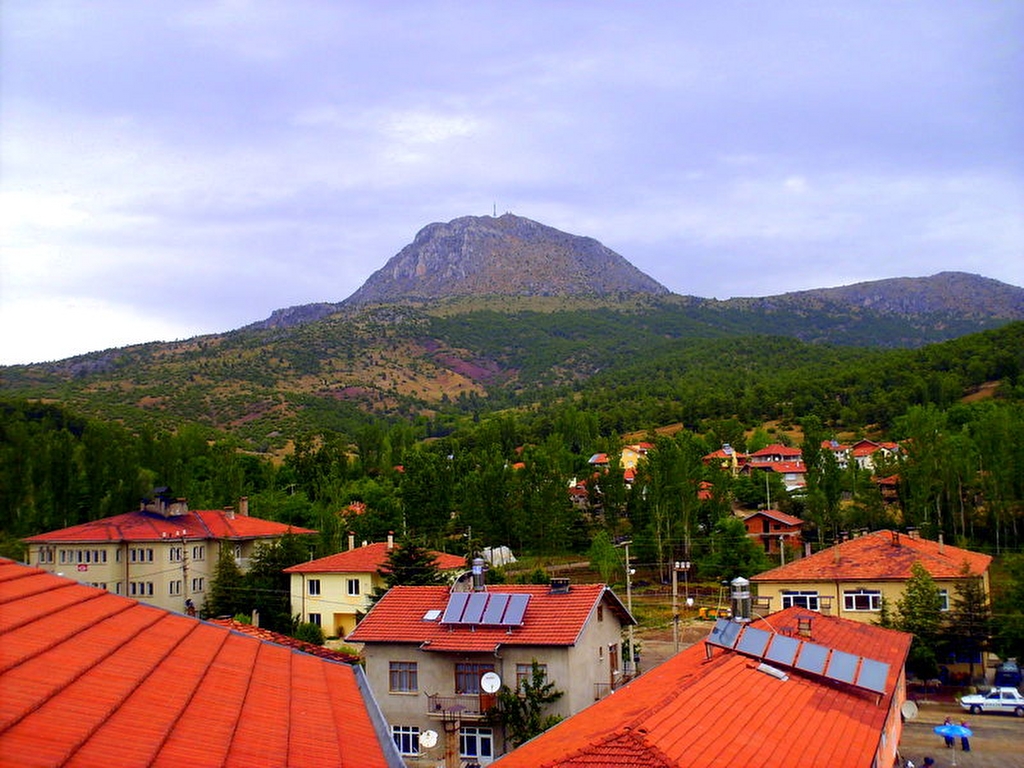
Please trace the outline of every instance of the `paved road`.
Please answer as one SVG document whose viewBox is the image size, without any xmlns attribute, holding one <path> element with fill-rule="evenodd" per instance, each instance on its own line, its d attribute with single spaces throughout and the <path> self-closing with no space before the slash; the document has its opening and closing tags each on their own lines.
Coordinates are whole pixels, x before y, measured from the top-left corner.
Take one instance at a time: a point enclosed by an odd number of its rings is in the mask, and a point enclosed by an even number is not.
<svg viewBox="0 0 1024 768">
<path fill-rule="evenodd" d="M 960 768 L 1024 768 L 1024 719 L 1007 714 L 970 715 L 954 703 L 918 701 L 918 716 L 905 724 L 900 745 L 900 755 L 913 761 L 920 768 L 926 755 L 936 760 L 935 768 L 947 768 L 955 764 Z M 947 716 L 954 718 L 954 723 L 966 719 L 975 735 L 970 739 L 971 751 L 962 753 L 958 739 L 955 751 L 945 748 L 942 737 L 934 733 L 934 727 L 942 723 Z"/>
</svg>

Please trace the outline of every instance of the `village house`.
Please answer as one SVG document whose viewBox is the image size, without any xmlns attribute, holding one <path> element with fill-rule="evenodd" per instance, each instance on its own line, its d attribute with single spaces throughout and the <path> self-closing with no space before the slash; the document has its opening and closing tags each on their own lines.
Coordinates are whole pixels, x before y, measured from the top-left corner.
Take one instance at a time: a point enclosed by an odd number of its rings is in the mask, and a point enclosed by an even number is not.
<svg viewBox="0 0 1024 768">
<path fill-rule="evenodd" d="M 486 764 L 506 750 L 502 730 L 489 722 L 487 715 L 500 684 L 516 690 L 520 681 L 530 678 L 534 661 L 563 697 L 552 705 L 551 712 L 568 718 L 623 685 L 622 632 L 635 621 L 611 589 L 601 584 L 570 584 L 567 579 L 554 579 L 550 585 L 505 585 L 485 587 L 481 575 L 468 592 L 430 586 L 397 586 L 386 592 L 348 639 L 363 644 L 366 672 L 395 740 L 410 766 L 433 766 L 456 750 L 462 760 Z"/>
<path fill-rule="evenodd" d="M 218 510 L 190 510 L 186 501 L 161 494 L 133 511 L 25 538 L 28 563 L 50 572 L 170 610 L 183 612 L 201 609 L 221 555 L 233 557 L 241 570 L 247 571 L 258 545 L 278 542 L 285 534 L 314 535 L 316 531 L 249 516 L 247 498 L 240 499 L 238 507 Z"/>
<path fill-rule="evenodd" d="M 749 597 L 734 601 L 733 619 L 718 619 L 707 639 L 677 654 L 589 709 L 554 726 L 495 762 L 501 768 L 552 768 L 571 765 L 589 768 L 718 768 L 722 766 L 758 766 L 764 768 L 839 766 L 846 768 L 888 768 L 896 763 L 906 691 L 904 666 L 912 638 L 909 634 L 818 614 L 795 608 L 750 620 Z"/>
<path fill-rule="evenodd" d="M 876 623 L 880 616 L 883 600 L 893 605 L 902 596 L 906 582 L 911 577 L 913 563 L 920 563 L 935 582 L 943 601 L 944 609 L 948 611 L 957 586 L 966 578 L 979 578 L 988 597 L 991 556 L 924 539 L 914 531 L 904 534 L 894 531 L 882 530 L 856 536 L 827 549 L 754 576 L 750 579 L 759 605 L 765 611 L 794 607 L 866 623 Z"/>
<path fill-rule="evenodd" d="M 783 556 L 785 549 L 801 551 L 802 545 L 802 528 L 803 522 L 800 518 L 772 509 L 740 512 L 749 537 L 759 542 L 765 553 L 771 556 Z"/>
<path fill-rule="evenodd" d="M 57 576 L 43 570 L 0 558 L 0 648 L 4 648 L 0 676 L 0 761 L 5 765 L 120 766 L 135 765 L 209 767 L 261 765 L 328 768 L 399 768 L 403 766 L 360 667 L 312 655 Z"/>
<path fill-rule="evenodd" d="M 386 586 L 380 571 L 386 567 L 389 554 L 395 547 L 393 535 L 389 534 L 386 542 L 355 546 L 354 535 L 349 535 L 348 550 L 286 568 L 284 572 L 290 574 L 291 609 L 303 621 L 321 626 L 327 636 L 346 637 L 354 630 L 358 622 L 372 605 L 374 593 Z M 452 579 L 469 568 L 464 557 L 432 551 L 439 570 L 449 573 Z"/>
</svg>

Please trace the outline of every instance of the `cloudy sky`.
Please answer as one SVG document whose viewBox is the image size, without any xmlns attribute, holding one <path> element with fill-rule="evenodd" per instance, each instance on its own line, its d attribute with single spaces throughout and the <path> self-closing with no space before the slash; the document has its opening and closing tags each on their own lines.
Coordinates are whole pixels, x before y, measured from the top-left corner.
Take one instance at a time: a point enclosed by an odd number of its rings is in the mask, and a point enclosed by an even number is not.
<svg viewBox="0 0 1024 768">
<path fill-rule="evenodd" d="M 289 305 L 345 299 L 428 223 L 508 211 L 602 242 L 675 292 L 710 297 L 752 296 L 948 270 L 970 271 L 1024 287 L 1024 3 L 1017 0 L 616 2 L 597 0 L 188 2 L 3 0 L 0 14 L 0 364 L 48 360 L 140 341 L 171 340 L 237 328 Z"/>
</svg>

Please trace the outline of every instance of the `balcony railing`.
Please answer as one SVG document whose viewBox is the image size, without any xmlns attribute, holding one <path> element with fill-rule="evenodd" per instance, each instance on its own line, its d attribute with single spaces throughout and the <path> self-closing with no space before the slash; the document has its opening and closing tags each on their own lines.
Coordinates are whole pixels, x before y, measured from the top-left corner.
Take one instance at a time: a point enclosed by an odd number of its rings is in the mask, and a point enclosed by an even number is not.
<svg viewBox="0 0 1024 768">
<path fill-rule="evenodd" d="M 453 718 L 478 720 L 486 718 L 488 710 L 496 704 L 496 696 L 492 694 L 460 694 L 448 696 L 433 694 L 427 696 L 427 712 L 428 716 L 439 719 Z"/>
<path fill-rule="evenodd" d="M 613 682 L 609 683 L 594 683 L 594 702 L 604 698 L 628 682 L 633 679 L 634 675 L 617 673 Z"/>
</svg>

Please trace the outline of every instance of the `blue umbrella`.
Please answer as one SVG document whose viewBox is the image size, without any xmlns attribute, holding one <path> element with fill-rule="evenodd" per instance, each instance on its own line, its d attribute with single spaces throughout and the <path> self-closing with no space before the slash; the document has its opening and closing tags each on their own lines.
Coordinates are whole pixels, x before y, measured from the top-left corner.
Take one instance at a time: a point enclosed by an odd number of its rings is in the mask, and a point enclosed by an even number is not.
<svg viewBox="0 0 1024 768">
<path fill-rule="evenodd" d="M 965 726 L 956 724 L 943 724 L 934 727 L 934 732 L 945 737 L 950 737 L 954 738 L 963 737 L 969 737 L 973 735 L 971 729 Z M 953 754 L 953 760 L 952 765 L 956 766 L 956 752 L 954 749 Z"/>
</svg>

